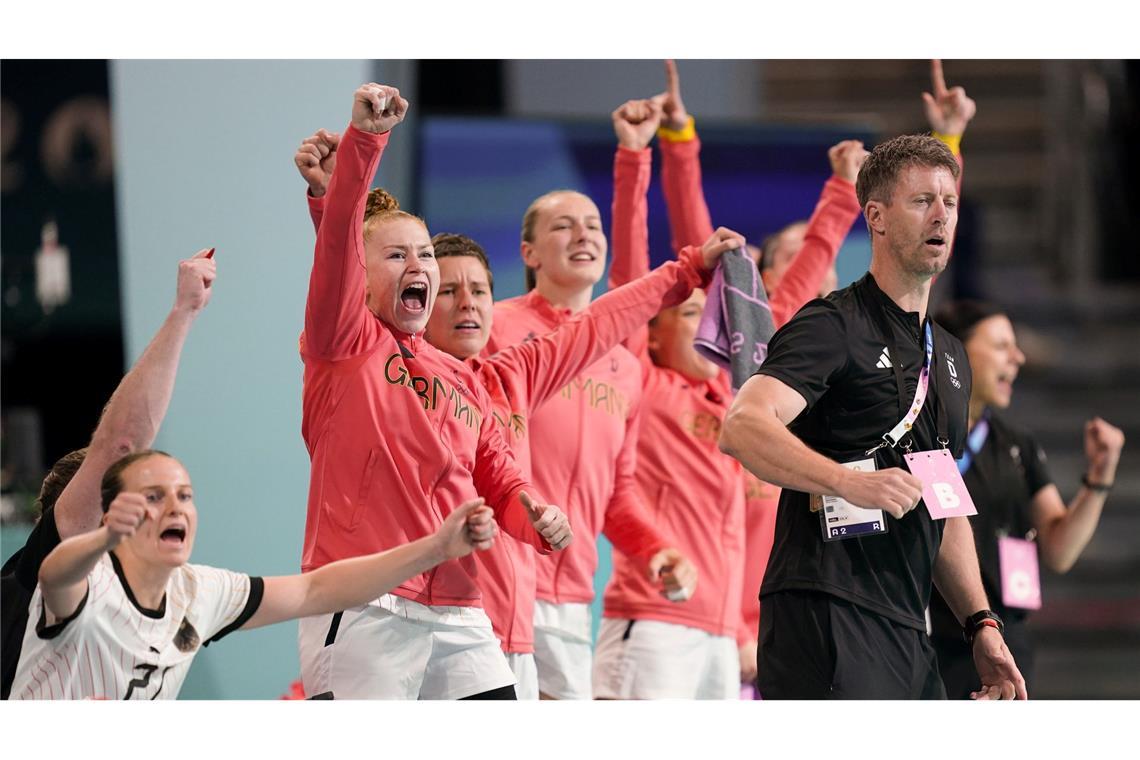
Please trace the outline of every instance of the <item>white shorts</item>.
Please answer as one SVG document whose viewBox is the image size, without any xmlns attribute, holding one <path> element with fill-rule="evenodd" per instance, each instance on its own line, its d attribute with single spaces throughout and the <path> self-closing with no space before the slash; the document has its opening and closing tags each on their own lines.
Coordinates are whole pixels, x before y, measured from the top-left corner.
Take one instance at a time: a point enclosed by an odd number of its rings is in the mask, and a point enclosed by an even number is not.
<svg viewBox="0 0 1140 760">
<path fill-rule="evenodd" d="M 558 699 L 591 699 L 591 674 L 592 652 L 590 606 L 583 603 L 554 604 L 537 600 L 534 613 L 535 657 L 538 674 L 538 687 L 541 694 Z"/>
<path fill-rule="evenodd" d="M 515 688 L 517 700 L 539 700 L 539 691 L 537 669 L 534 655 L 530 653 L 507 653 L 508 663 L 517 681 Z"/>
<path fill-rule="evenodd" d="M 740 693 L 738 649 L 734 638 L 714 635 L 694 627 L 651 620 L 635 620 L 608 617 L 603 619 L 598 636 L 593 674 L 594 697 L 604 699 L 739 699 Z"/>
<path fill-rule="evenodd" d="M 309 696 L 343 699 L 459 699 L 516 683 L 486 613 L 479 607 L 427 606 L 386 593 L 373 603 L 334 614 L 304 618 L 299 621 L 299 648 L 304 691 Z"/>
</svg>

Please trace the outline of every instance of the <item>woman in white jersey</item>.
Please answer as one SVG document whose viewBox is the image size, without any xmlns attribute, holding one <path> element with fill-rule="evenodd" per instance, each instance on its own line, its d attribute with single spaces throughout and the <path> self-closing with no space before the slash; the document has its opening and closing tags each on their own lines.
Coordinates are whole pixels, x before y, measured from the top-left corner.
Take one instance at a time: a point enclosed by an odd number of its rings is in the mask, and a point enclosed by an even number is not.
<svg viewBox="0 0 1140 760">
<path fill-rule="evenodd" d="M 491 547 L 497 528 L 491 510 L 475 499 L 453 511 L 434 534 L 384 552 L 330 563 L 306 574 L 264 578 L 188 563 L 196 532 L 197 516 L 190 477 L 179 461 L 161 451 L 149 450 L 125 456 L 107 470 L 102 483 L 103 526 L 64 541 L 45 558 L 29 611 L 30 620 L 10 698 L 15 699 L 151 699 L 176 697 L 192 661 L 201 647 L 237 629 L 248 629 L 305 616 L 328 613 L 363 604 L 444 561 Z"/>
</svg>

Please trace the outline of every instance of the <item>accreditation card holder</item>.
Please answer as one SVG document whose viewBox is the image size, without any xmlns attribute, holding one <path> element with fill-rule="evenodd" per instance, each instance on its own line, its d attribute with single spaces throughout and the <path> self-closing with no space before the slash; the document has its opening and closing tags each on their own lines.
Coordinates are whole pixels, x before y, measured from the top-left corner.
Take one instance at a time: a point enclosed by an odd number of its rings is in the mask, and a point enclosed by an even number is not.
<svg viewBox="0 0 1140 760">
<path fill-rule="evenodd" d="M 958 470 L 957 464 L 947 448 L 903 454 L 911 473 L 923 483 L 923 500 L 932 519 L 977 515 L 977 510 Z"/>
<path fill-rule="evenodd" d="M 864 536 L 886 533 L 888 529 L 882 510 L 860 508 L 837 496 L 822 495 L 821 525 L 824 541 L 835 541 Z M 874 458 L 863 459 L 842 465 L 856 471 L 870 472 L 876 469 Z"/>
<path fill-rule="evenodd" d="M 1037 548 L 1034 542 L 1002 535 L 999 539 L 999 564 L 1001 576 L 1003 604 L 1007 607 L 1036 610 L 1041 608 L 1042 602 L 1038 563 Z"/>
</svg>

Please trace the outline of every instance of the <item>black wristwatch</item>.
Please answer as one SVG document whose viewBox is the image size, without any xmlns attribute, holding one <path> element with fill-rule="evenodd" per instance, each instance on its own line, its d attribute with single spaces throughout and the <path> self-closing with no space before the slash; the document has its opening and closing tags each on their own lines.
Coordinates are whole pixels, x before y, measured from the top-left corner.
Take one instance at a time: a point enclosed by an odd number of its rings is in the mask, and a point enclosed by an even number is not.
<svg viewBox="0 0 1140 760">
<path fill-rule="evenodd" d="M 1113 487 L 1114 483 L 1095 483 L 1089 480 L 1087 472 L 1082 475 L 1081 482 L 1084 487 L 1096 493 L 1108 493 Z"/>
<path fill-rule="evenodd" d="M 998 615 L 990 610 L 981 610 L 971 615 L 967 618 L 963 627 L 963 636 L 967 644 L 972 646 L 973 640 L 980 629 L 984 627 L 992 627 L 997 629 L 1000 634 L 1004 635 L 1004 623 Z"/>
</svg>

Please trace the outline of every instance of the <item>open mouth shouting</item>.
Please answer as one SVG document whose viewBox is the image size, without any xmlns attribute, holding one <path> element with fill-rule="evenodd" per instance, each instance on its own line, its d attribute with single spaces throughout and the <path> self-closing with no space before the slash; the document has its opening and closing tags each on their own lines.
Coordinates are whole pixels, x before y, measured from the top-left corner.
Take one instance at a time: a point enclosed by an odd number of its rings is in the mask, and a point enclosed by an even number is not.
<svg viewBox="0 0 1140 760">
<path fill-rule="evenodd" d="M 423 282 L 413 282 L 403 289 L 400 294 L 400 301 L 405 310 L 413 314 L 423 314 L 426 310 L 428 291 L 427 283 Z"/>
<path fill-rule="evenodd" d="M 997 375 L 997 386 L 1008 395 L 1012 393 L 1012 386 L 1017 373 L 1014 372 L 1008 372 Z"/>
<path fill-rule="evenodd" d="M 187 533 L 187 526 L 179 524 L 175 524 L 167 527 L 160 533 L 159 538 L 162 545 L 178 548 L 185 544 Z"/>
</svg>

